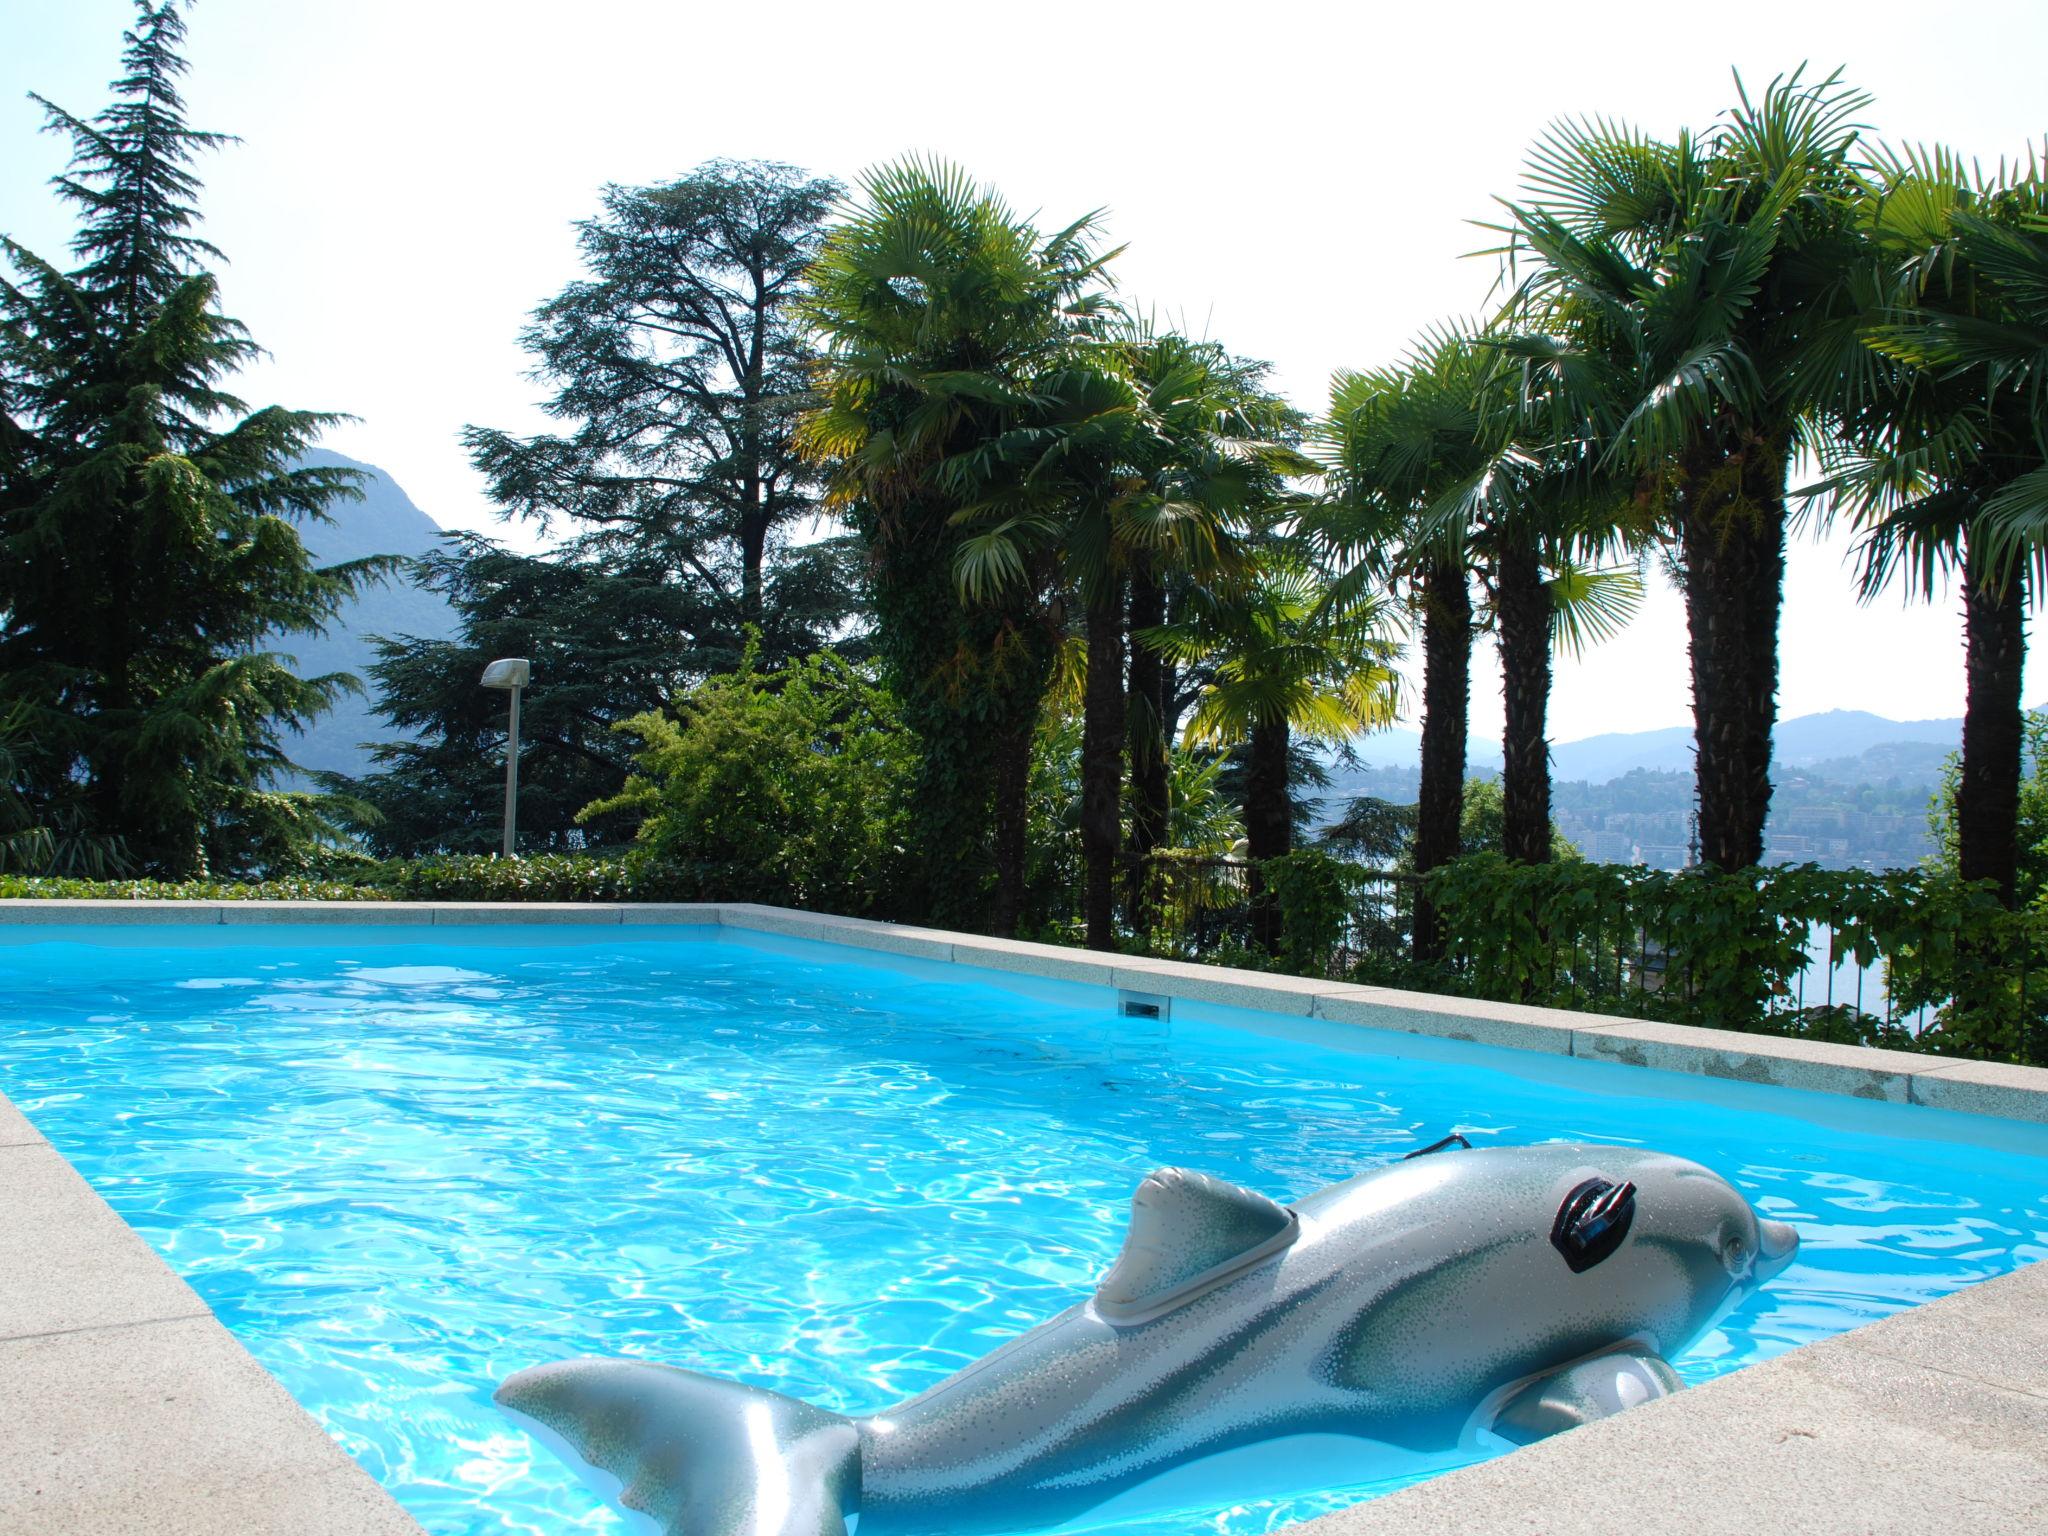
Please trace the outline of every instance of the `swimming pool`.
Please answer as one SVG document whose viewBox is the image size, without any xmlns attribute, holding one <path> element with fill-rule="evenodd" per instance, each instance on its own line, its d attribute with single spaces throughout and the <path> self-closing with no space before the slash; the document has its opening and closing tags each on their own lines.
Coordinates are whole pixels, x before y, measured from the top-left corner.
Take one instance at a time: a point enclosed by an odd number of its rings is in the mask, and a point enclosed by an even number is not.
<svg viewBox="0 0 2048 1536">
<path fill-rule="evenodd" d="M 617 1525 L 562 1465 L 513 1429 L 488 1402 L 495 1381 L 533 1361 L 575 1354 L 639 1354 L 775 1387 L 842 1411 L 868 1411 L 919 1391 L 1087 1293 L 1120 1244 L 1130 1191 L 1149 1168 L 1180 1162 L 1289 1199 L 1460 1129 L 1481 1145 L 1563 1138 L 1649 1144 L 1707 1162 L 1804 1237 L 1801 1261 L 1676 1365 L 1695 1382 L 2048 1254 L 2048 1135 L 2038 1128 L 1178 1003 L 1165 1023 L 1115 1018 L 1110 993 L 724 930 L 42 929 L 0 946 L 0 1086 L 197 1289 L 262 1362 L 432 1533 L 610 1531 Z M 1261 1532 L 1357 1498 L 1357 1489 L 1155 1519 L 1124 1533 Z"/>
</svg>

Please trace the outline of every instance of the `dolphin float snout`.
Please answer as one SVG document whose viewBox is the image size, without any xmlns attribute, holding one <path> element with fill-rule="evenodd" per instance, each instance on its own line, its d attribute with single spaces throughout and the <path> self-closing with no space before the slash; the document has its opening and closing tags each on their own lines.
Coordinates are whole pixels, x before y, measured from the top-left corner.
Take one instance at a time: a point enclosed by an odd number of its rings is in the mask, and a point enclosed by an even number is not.
<svg viewBox="0 0 2048 1536">
<path fill-rule="evenodd" d="M 1760 1283 L 1777 1275 L 1790 1265 L 1798 1252 L 1800 1241 L 1796 1228 L 1787 1223 L 1770 1219 L 1758 1218 L 1759 1249 L 1754 1279 Z"/>
</svg>

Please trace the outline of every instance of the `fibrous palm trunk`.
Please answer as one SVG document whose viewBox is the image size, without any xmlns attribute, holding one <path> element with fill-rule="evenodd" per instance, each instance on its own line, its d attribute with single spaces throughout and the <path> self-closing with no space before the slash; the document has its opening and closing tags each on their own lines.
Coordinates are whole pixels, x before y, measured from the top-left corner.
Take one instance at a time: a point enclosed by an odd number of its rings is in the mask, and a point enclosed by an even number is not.
<svg viewBox="0 0 2048 1536">
<path fill-rule="evenodd" d="M 1956 816 L 1959 874 L 1966 881 L 1991 880 L 2008 907 L 2016 900 L 2019 788 L 2022 769 L 2022 681 L 2026 641 L 2025 588 L 2018 573 L 1993 571 L 1973 540 L 1967 541 L 1964 554 L 1967 693 Z"/>
<path fill-rule="evenodd" d="M 1149 561 L 1141 560 L 1132 577 L 1128 625 L 1133 638 L 1129 653 L 1127 721 L 1130 759 L 1130 805 L 1128 910 L 1132 927 L 1142 934 L 1150 931 L 1155 921 L 1156 884 L 1149 860 L 1168 840 L 1170 807 L 1166 731 L 1166 667 L 1159 653 L 1136 637 L 1165 623 L 1165 590 L 1152 576 Z"/>
<path fill-rule="evenodd" d="M 1684 576 L 1694 707 L 1700 849 L 1705 863 L 1731 872 L 1760 864 L 1772 790 L 1770 772 L 1778 671 L 1777 644 L 1784 572 L 1786 454 L 1781 445 L 1765 443 L 1727 454 L 1707 449 L 1681 466 L 1684 486 L 1679 527 Z"/>
<path fill-rule="evenodd" d="M 1126 727 L 1124 660 L 1124 582 L 1105 579 L 1090 600 L 1086 614 L 1087 657 L 1084 696 L 1081 771 L 1081 837 L 1084 860 L 1084 919 L 1087 946 L 1096 949 L 1112 949 L 1115 940 L 1114 903 L 1116 862 L 1121 840 L 1121 797 Z"/>
<path fill-rule="evenodd" d="M 1504 721 L 1503 757 L 1504 855 L 1524 864 L 1548 862 L 1551 854 L 1549 754 L 1546 733 L 1547 702 L 1551 685 L 1553 601 L 1533 541 L 1515 543 L 1501 552 L 1496 598 L 1503 683 Z"/>
<path fill-rule="evenodd" d="M 1022 916 L 1027 867 L 1030 767 L 1036 722 L 1033 716 L 1018 714 L 998 731 L 993 742 L 992 857 L 995 879 L 987 930 L 997 937 L 1014 937 Z"/>
<path fill-rule="evenodd" d="M 1457 559 L 1434 558 L 1425 574 L 1422 596 L 1424 667 L 1421 776 L 1415 847 L 1415 870 L 1421 876 L 1458 856 L 1469 717 L 1469 675 L 1473 634 L 1471 598 L 1465 569 Z M 1442 955 L 1442 933 L 1434 905 L 1418 892 L 1414 907 L 1413 956 L 1419 961 L 1435 960 Z"/>
<path fill-rule="evenodd" d="M 1289 725 L 1285 718 L 1256 722 L 1250 733 L 1244 795 L 1247 852 L 1251 863 L 1249 887 L 1253 941 L 1270 953 L 1278 952 L 1281 937 L 1279 911 L 1261 871 L 1264 861 L 1289 854 L 1292 844 L 1292 808 L 1288 787 Z"/>
</svg>

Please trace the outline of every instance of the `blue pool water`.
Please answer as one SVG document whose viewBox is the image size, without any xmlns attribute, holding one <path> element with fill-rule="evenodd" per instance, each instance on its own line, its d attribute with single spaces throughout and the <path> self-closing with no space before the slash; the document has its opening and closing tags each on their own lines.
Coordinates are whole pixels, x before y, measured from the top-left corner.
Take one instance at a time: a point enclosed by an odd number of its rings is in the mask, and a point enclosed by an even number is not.
<svg viewBox="0 0 2048 1536">
<path fill-rule="evenodd" d="M 1649 1145 L 1706 1162 L 1804 1237 L 1800 1261 L 1676 1365 L 1697 1382 L 2048 1255 L 2048 1132 L 1965 1117 L 1180 1005 L 1167 1025 L 1111 1017 L 1109 994 L 710 930 L 361 929 L 11 930 L 0 944 L 0 1085 L 315 1416 L 434 1536 L 619 1531 L 574 1475 L 503 1420 L 488 1400 L 496 1380 L 531 1362 L 575 1354 L 636 1354 L 733 1376 L 849 1412 L 871 1411 L 921 1390 L 1088 1293 L 1119 1247 L 1130 1191 L 1156 1165 L 1189 1164 L 1287 1200 L 1460 1129 L 1478 1144 L 1575 1139 Z M 1262 1533 L 1383 1489 L 1358 1487 L 1118 1526 L 1120 1536 Z"/>
</svg>

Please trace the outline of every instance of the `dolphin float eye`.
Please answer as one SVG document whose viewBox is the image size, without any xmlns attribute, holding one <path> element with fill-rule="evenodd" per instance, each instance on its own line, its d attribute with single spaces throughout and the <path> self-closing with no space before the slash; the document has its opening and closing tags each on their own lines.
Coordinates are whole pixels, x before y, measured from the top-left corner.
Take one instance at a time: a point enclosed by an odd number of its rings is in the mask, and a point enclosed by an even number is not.
<svg viewBox="0 0 2048 1536">
<path fill-rule="evenodd" d="M 1573 1273 L 1583 1273 L 1615 1253 L 1627 1235 L 1635 1212 L 1636 1185 L 1626 1181 L 1619 1185 L 1598 1176 L 1576 1185 L 1559 1206 L 1550 1239 Z"/>
</svg>

